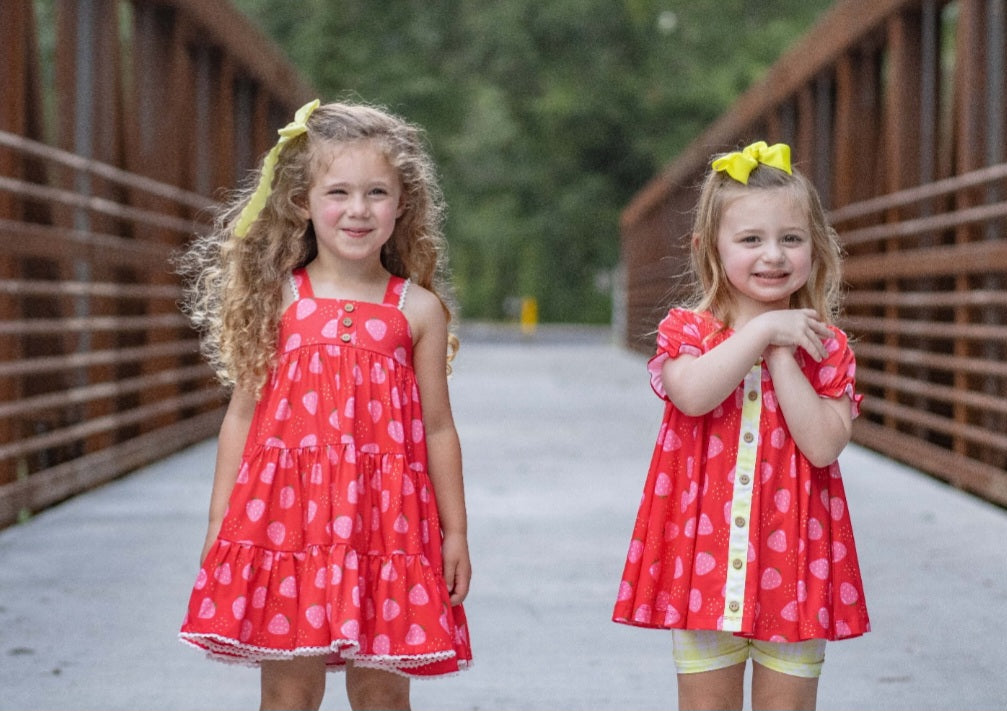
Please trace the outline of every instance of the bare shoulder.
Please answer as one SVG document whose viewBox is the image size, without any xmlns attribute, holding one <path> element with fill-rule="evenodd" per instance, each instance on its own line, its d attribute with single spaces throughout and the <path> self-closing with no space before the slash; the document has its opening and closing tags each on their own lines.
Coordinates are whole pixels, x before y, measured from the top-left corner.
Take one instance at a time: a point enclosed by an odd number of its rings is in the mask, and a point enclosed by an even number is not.
<svg viewBox="0 0 1007 711">
<path fill-rule="evenodd" d="M 442 333 L 446 328 L 446 317 L 440 299 L 431 291 L 419 285 L 410 284 L 403 311 L 413 331 L 414 339 L 418 341 L 427 333 L 432 332 Z"/>
</svg>

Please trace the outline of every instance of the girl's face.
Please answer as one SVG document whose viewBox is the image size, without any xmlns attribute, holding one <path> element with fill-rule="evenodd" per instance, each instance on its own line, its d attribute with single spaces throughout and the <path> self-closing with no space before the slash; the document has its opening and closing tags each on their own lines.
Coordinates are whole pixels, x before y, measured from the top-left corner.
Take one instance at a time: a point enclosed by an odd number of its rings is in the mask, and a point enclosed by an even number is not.
<svg viewBox="0 0 1007 711">
<path fill-rule="evenodd" d="M 735 321 L 740 323 L 766 311 L 790 308 L 790 297 L 806 284 L 812 269 L 812 233 L 806 209 L 789 189 L 782 188 L 748 190 L 731 199 L 724 207 L 717 236 L 717 252 L 736 305 Z"/>
<path fill-rule="evenodd" d="M 313 224 L 320 258 L 333 258 L 346 261 L 380 260 L 381 249 L 391 236 L 398 218 L 403 212 L 402 189 L 398 173 L 377 145 L 368 141 L 360 141 L 338 146 L 332 151 L 329 161 L 320 164 L 307 195 L 307 204 L 303 209 L 303 216 Z"/>
</svg>

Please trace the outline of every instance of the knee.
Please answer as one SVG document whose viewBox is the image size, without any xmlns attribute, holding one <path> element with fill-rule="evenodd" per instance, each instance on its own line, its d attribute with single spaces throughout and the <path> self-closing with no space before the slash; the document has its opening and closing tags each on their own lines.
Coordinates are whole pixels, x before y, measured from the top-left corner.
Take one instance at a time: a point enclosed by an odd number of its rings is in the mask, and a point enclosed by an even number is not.
<svg viewBox="0 0 1007 711">
<path fill-rule="evenodd" d="M 391 673 L 356 668 L 349 670 L 347 677 L 347 695 L 351 708 L 355 711 L 408 711 L 410 707 L 409 679 Z"/>
<path fill-rule="evenodd" d="M 297 664 L 288 662 L 266 662 L 263 667 L 263 673 L 261 679 L 261 696 L 260 711 L 305 710 L 317 710 L 321 706 L 325 689 L 324 664 L 319 673 L 312 669 L 307 674 L 304 669 L 296 668 Z"/>
</svg>

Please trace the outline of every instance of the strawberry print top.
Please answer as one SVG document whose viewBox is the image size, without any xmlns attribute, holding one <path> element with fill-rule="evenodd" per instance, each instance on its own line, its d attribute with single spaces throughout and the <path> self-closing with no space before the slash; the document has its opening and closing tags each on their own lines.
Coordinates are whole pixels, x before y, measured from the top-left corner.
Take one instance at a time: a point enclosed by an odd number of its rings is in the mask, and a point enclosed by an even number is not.
<svg viewBox="0 0 1007 711">
<path fill-rule="evenodd" d="M 442 675 L 465 669 L 472 658 L 463 606 L 451 606 L 442 568 L 441 532 L 433 487 L 427 471 L 427 455 L 420 398 L 412 364 L 412 336 L 402 308 L 410 282 L 392 276 L 382 304 L 314 297 L 306 271 L 296 270 L 290 278 L 295 300 L 281 317 L 278 362 L 256 407 L 224 523 L 197 576 L 179 638 L 220 660 L 253 663 L 302 655 L 325 655 L 329 669 L 341 668 L 351 658 L 355 664 L 416 676 Z"/>
<path fill-rule="evenodd" d="M 668 400 L 660 378 L 664 362 L 681 354 L 702 356 L 733 333 L 709 313 L 673 308 L 659 326 L 656 355 L 647 363 L 653 389 L 667 403 L 644 490 L 613 615 L 615 622 L 654 628 L 728 631 L 760 640 L 793 642 L 819 638 L 832 640 L 863 635 L 870 627 L 845 493 L 837 461 L 824 468 L 814 467 L 794 444 L 776 400 L 768 369 L 760 360 L 728 399 L 709 413 L 695 417 L 684 415 Z M 805 375 L 821 398 L 849 397 L 854 418 L 862 396 L 855 394 L 855 360 L 843 331 L 832 327 L 833 337 L 824 342 L 829 355 L 819 364 L 799 349 L 795 355 Z"/>
</svg>

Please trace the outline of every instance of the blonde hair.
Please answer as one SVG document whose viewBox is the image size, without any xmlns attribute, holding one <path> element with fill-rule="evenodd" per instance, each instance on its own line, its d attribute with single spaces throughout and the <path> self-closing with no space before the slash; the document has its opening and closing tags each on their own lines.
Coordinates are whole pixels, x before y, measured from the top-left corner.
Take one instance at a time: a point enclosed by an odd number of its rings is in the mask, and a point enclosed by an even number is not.
<svg viewBox="0 0 1007 711">
<path fill-rule="evenodd" d="M 290 140 L 279 153 L 272 190 L 264 207 L 243 238 L 233 235 L 238 216 L 252 195 L 259 178 L 258 171 L 218 212 L 212 233 L 196 239 L 179 261 L 179 271 L 187 280 L 183 309 L 201 334 L 201 350 L 224 385 L 243 387 L 258 396 L 275 361 L 284 282 L 292 270 L 307 265 L 317 254 L 314 230 L 302 213 L 312 181 L 336 145 L 365 140 L 378 147 L 398 174 L 402 184 L 403 211 L 381 253 L 381 263 L 389 272 L 427 288 L 439 298 L 450 325 L 453 304 L 447 282 L 446 242 L 443 233 L 444 202 L 433 163 L 420 128 L 377 107 L 332 102 L 318 107 L 307 120 L 307 132 Z M 449 364 L 458 347 L 458 338 L 450 331 L 447 346 Z"/>
<path fill-rule="evenodd" d="M 795 169 L 791 175 L 783 170 L 760 163 L 750 174 L 747 185 L 740 183 L 723 172 L 710 170 L 702 184 L 695 214 L 692 235 L 691 264 L 695 282 L 691 308 L 698 311 L 710 310 L 730 327 L 733 319 L 734 300 L 716 248 L 722 213 L 733 199 L 749 190 L 785 189 L 806 208 L 811 233 L 812 265 L 809 279 L 791 298 L 791 308 L 813 308 L 826 323 L 834 323 L 840 310 L 842 278 L 841 272 L 842 252 L 837 233 L 827 222 L 818 193 L 808 179 Z"/>
</svg>

